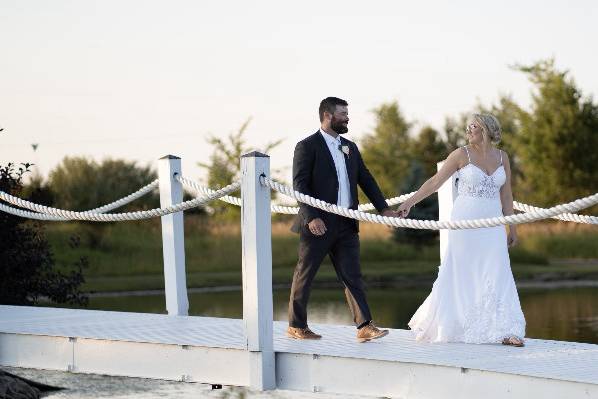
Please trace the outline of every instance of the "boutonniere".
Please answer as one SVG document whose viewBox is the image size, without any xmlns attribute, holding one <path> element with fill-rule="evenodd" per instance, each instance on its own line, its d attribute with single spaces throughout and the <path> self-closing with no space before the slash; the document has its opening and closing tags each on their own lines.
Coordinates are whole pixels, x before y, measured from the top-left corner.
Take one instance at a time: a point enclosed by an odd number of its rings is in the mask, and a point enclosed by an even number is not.
<svg viewBox="0 0 598 399">
<path fill-rule="evenodd" d="M 339 145 L 339 150 L 340 150 L 348 157 L 349 157 L 350 151 L 350 149 L 348 145 Z"/>
</svg>

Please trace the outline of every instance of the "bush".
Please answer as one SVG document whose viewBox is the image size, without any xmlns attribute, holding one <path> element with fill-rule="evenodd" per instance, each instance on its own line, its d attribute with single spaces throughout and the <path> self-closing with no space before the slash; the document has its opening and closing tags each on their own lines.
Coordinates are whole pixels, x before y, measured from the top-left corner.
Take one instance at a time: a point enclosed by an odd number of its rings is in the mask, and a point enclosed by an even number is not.
<svg viewBox="0 0 598 399">
<path fill-rule="evenodd" d="M 32 305 L 45 298 L 58 303 L 69 303 L 81 305 L 87 304 L 87 297 L 79 290 L 84 281 L 83 270 L 87 265 L 87 258 L 80 258 L 69 267 L 64 267 L 62 271 L 58 271 L 49 244 L 44 235 L 41 225 L 6 213 L 0 213 L 0 272 L 2 276 L 0 280 L 0 303 L 14 305 Z M 19 166 L 10 163 L 6 166 L 0 166 L 0 190 L 17 196 L 21 193 L 23 175 L 29 171 L 30 164 L 23 164 Z M 70 248 L 76 248 L 78 244 L 78 238 L 71 238 Z"/>
</svg>

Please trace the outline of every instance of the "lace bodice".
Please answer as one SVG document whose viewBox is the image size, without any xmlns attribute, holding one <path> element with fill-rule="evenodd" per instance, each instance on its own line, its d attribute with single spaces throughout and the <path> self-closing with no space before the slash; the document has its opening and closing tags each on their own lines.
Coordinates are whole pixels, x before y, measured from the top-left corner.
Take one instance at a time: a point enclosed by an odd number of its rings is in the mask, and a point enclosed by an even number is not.
<svg viewBox="0 0 598 399">
<path fill-rule="evenodd" d="M 501 153 L 500 164 L 496 170 L 489 176 L 483 169 L 472 163 L 467 146 L 462 148 L 464 148 L 467 154 L 469 162 L 466 166 L 460 169 L 458 173 L 458 194 L 460 195 L 480 198 L 493 199 L 499 198 L 501 186 L 505 183 L 506 179 L 505 171 L 502 162 L 502 151 Z"/>
<path fill-rule="evenodd" d="M 493 174 L 489 175 L 475 165 L 470 163 L 458 171 L 458 194 L 461 195 L 481 198 L 492 199 L 499 198 L 500 189 L 507 179 L 502 164 Z"/>
</svg>

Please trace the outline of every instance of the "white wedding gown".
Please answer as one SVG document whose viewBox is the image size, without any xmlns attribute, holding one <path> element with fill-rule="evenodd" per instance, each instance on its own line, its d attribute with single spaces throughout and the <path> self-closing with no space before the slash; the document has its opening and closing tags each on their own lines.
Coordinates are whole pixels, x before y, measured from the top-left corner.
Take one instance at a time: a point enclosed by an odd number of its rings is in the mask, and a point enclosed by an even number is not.
<svg viewBox="0 0 598 399">
<path fill-rule="evenodd" d="M 447 250 L 430 294 L 416 312 L 408 324 L 413 331 L 417 341 L 437 342 L 494 343 L 501 342 L 503 338 L 515 336 L 521 339 L 525 336 L 525 322 L 510 265 L 505 226 L 488 228 L 449 230 Z M 500 187 L 507 181 L 501 158 L 501 165 L 490 175 L 471 162 L 458 171 L 458 194 L 454 202 L 451 220 L 486 218 L 502 216 L 502 208 L 499 193 Z"/>
</svg>

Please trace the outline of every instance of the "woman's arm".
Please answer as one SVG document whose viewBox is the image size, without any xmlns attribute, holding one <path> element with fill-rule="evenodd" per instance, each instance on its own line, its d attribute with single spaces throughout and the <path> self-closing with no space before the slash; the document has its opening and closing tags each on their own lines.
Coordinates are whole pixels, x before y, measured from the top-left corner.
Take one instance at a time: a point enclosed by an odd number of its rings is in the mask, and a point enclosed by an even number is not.
<svg viewBox="0 0 598 399">
<path fill-rule="evenodd" d="M 405 217 L 408 215 L 410 208 L 419 202 L 438 190 L 446 180 L 452 176 L 464 163 L 464 156 L 462 148 L 458 148 L 451 153 L 447 158 L 439 171 L 422 185 L 413 196 L 400 205 L 398 212 L 400 217 Z"/>
<path fill-rule="evenodd" d="M 503 166 L 505 170 L 506 177 L 506 181 L 500 190 L 500 196 L 503 214 L 505 216 L 514 215 L 513 203 L 513 199 L 511 181 L 511 171 L 510 164 L 508 156 L 506 152 L 502 151 L 503 157 Z M 515 225 L 509 225 L 508 246 L 511 247 L 517 244 L 518 239 Z"/>
</svg>

